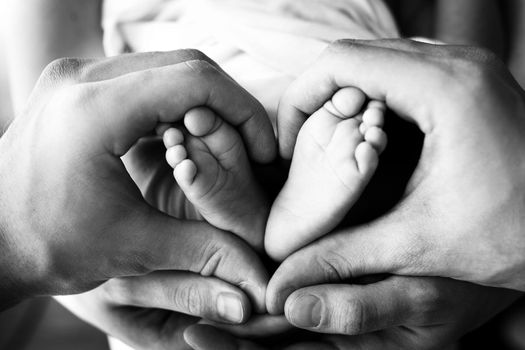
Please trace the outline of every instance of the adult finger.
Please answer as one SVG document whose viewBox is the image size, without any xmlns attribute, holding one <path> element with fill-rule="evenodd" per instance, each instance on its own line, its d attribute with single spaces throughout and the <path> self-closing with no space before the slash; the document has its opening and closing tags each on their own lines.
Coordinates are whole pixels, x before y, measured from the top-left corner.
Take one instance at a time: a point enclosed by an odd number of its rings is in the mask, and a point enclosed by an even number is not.
<svg viewBox="0 0 525 350">
<path fill-rule="evenodd" d="M 86 106 L 90 117 L 83 120 L 76 119 L 74 123 L 83 123 L 89 125 L 93 128 L 91 135 L 99 133 L 104 146 L 120 157 L 141 137 L 152 131 L 158 123 L 167 123 L 179 121 L 189 109 L 199 106 L 207 106 L 214 110 L 234 126 L 238 127 L 246 142 L 248 150 L 253 159 L 260 162 L 268 162 L 275 156 L 276 146 L 272 127 L 263 107 L 257 100 L 214 65 L 204 60 L 193 60 L 173 65 L 154 68 L 122 75 L 112 79 L 68 87 L 55 95 L 55 103 L 57 111 L 63 110 L 63 105 Z"/>
<path fill-rule="evenodd" d="M 228 333 L 207 325 L 192 325 L 185 330 L 184 337 L 187 343 L 195 350 L 263 350 L 268 348 L 253 342 L 239 338 Z M 286 346 L 271 346 L 271 349 L 278 350 L 278 349 L 291 350 L 336 350 L 335 346 L 331 345 L 331 342 L 319 342 L 313 341 L 311 342 L 301 342 Z M 288 339 L 283 339 L 283 343 L 286 343 Z"/>
<path fill-rule="evenodd" d="M 122 228 L 113 232 L 121 242 L 125 242 L 118 251 L 124 256 L 112 256 L 120 268 L 115 277 L 120 277 L 141 275 L 160 270 L 176 270 L 192 272 L 206 277 L 211 276 L 216 277 L 244 291 L 250 298 L 257 312 L 265 312 L 265 295 L 268 276 L 266 270 L 257 255 L 245 242 L 229 233 L 218 230 L 204 222 L 178 220 L 152 209 L 137 210 L 134 217 L 122 218 Z"/>
<path fill-rule="evenodd" d="M 239 339 L 223 331 L 221 331 L 212 326 L 206 325 L 195 325 L 187 328 L 184 333 L 184 340 L 195 350 L 264 350 L 265 348 L 247 340 Z"/>
<path fill-rule="evenodd" d="M 415 40 L 399 39 L 378 39 L 380 40 L 366 41 L 368 45 L 395 50 L 399 50 L 415 53 L 430 55 L 435 58 L 442 59 L 447 59 L 451 61 L 468 59 L 470 61 L 479 63 L 498 71 L 501 74 L 508 75 L 508 70 L 503 61 L 499 59 L 498 55 L 491 51 L 481 47 L 461 45 L 447 45 L 423 42 Z"/>
<path fill-rule="evenodd" d="M 208 319 L 219 322 L 236 324 L 247 321 L 251 312 L 251 305 L 247 296 L 237 287 L 215 278 L 201 276 L 193 273 L 178 271 L 170 271 L 168 272 L 155 272 L 144 276 L 117 278 L 106 282 L 103 287 L 110 302 L 121 305 L 168 310 Z"/>
<path fill-rule="evenodd" d="M 377 350 L 384 349 L 393 350 L 416 349 L 426 349 L 429 347 L 424 347 L 416 341 L 417 335 L 413 335 L 411 330 L 407 331 L 397 328 L 390 329 L 356 336 L 332 335 L 328 335 L 323 339 L 331 345 L 333 350 L 344 350 L 348 349 L 357 350 Z M 431 349 L 438 349 L 434 345 Z M 438 347 L 442 350 L 446 348 Z"/>
<path fill-rule="evenodd" d="M 279 267 L 272 277 L 268 285 L 266 299 L 268 311 L 273 314 L 282 314 L 285 301 L 293 291 L 306 286 L 328 283 L 339 283 L 361 276 L 386 273 L 412 275 L 440 275 L 443 271 L 438 266 L 434 266 L 433 256 L 429 254 L 430 248 L 434 251 L 439 250 L 439 242 L 434 242 L 429 238 L 434 236 L 424 219 L 428 214 L 413 209 L 411 216 L 405 214 L 405 207 L 421 208 L 421 206 L 410 206 L 410 199 L 407 199 L 407 204 L 393 210 L 390 214 L 386 215 L 372 223 L 340 231 L 325 237 L 296 252 L 287 258 Z"/>
<path fill-rule="evenodd" d="M 450 48 L 432 45 L 416 44 L 398 39 L 394 41 L 383 40 L 379 42 L 351 40 L 340 40 L 331 45 L 321 56 L 312 67 L 290 85 L 280 102 L 278 117 L 279 146 L 281 155 L 287 159 L 291 158 L 296 136 L 305 118 L 319 108 L 340 88 L 351 86 L 359 88 L 370 98 L 383 101 L 399 115 L 417 123 L 421 130 L 426 133 L 433 129 L 434 122 L 429 111 L 436 102 L 435 91 L 440 91 L 450 80 L 450 74 L 458 74 L 457 70 L 453 72 L 435 59 L 436 52 L 444 52 Z"/>
<path fill-rule="evenodd" d="M 199 50 L 191 49 L 178 50 L 162 52 L 153 52 L 133 53 L 115 56 L 99 60 L 90 60 L 82 63 L 81 69 L 78 70 L 76 74 L 77 81 L 80 83 L 93 82 L 111 79 L 127 74 L 144 70 L 173 65 L 189 61 L 202 61 L 207 62 L 215 67 L 222 72 L 224 72 L 219 65 Z"/>
<path fill-rule="evenodd" d="M 426 285 L 426 289 L 422 288 L 422 283 L 416 279 L 393 277 L 379 282 L 367 285 L 321 285 L 303 288 L 296 291 L 290 295 L 286 302 L 285 313 L 288 320 L 297 327 L 316 332 L 335 334 L 356 335 L 407 324 L 415 317 L 416 312 L 429 312 L 423 308 L 428 308 L 429 300 L 435 297 L 437 292 L 432 284 Z"/>
<path fill-rule="evenodd" d="M 213 322 L 208 320 L 203 320 L 199 323 L 210 325 L 227 332 L 236 337 L 253 339 L 256 338 L 267 338 L 282 335 L 291 330 L 293 327 L 283 315 L 276 316 L 264 314 L 265 315 L 254 315 L 245 323 L 236 325 Z"/>
<path fill-rule="evenodd" d="M 64 84 L 93 82 L 111 79 L 133 72 L 181 63 L 186 61 L 197 60 L 206 61 L 220 69 L 217 64 L 203 53 L 198 50 L 189 49 L 161 52 L 154 52 L 132 53 L 115 56 L 99 59 L 79 58 L 71 57 L 57 59 L 52 62 L 44 69 L 40 83 L 56 84 L 60 83 Z"/>
<path fill-rule="evenodd" d="M 108 301 L 103 285 L 96 289 L 89 292 L 77 295 L 56 297 L 57 301 L 78 317 L 128 345 L 137 350 L 156 349 L 190 349 L 184 340 L 183 333 L 187 327 L 198 322 L 198 318 L 188 315 L 161 309 L 128 307 Z"/>
</svg>

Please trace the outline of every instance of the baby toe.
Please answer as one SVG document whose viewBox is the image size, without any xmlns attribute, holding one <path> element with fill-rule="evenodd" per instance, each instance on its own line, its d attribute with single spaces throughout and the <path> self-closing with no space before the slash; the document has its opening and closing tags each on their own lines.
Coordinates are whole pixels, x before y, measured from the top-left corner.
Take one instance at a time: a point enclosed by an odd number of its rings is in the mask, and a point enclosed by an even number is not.
<svg viewBox="0 0 525 350">
<path fill-rule="evenodd" d="M 361 142 L 357 147 L 355 151 L 355 157 L 358 169 L 361 174 L 366 177 L 370 177 L 374 172 L 377 167 L 379 159 L 378 158 L 378 154 L 374 147 L 368 142 Z"/>
<path fill-rule="evenodd" d="M 169 148 L 182 143 L 184 140 L 184 136 L 182 132 L 178 129 L 174 128 L 170 128 L 163 132 L 163 141 L 166 148 Z"/>
<path fill-rule="evenodd" d="M 376 100 L 372 100 L 368 103 L 367 108 L 367 109 L 371 109 L 375 108 L 379 109 L 384 112 L 387 110 L 385 102 Z"/>
<path fill-rule="evenodd" d="M 363 114 L 363 122 L 369 126 L 383 127 L 384 123 L 384 113 L 381 109 L 377 108 L 368 108 Z"/>
<path fill-rule="evenodd" d="M 356 115 L 361 110 L 366 99 L 366 95 L 359 89 L 352 87 L 348 87 L 339 90 L 333 95 L 331 100 L 326 103 L 325 106 L 331 113 L 341 118 L 348 118 Z"/>
<path fill-rule="evenodd" d="M 375 148 L 378 153 L 382 153 L 386 147 L 387 141 L 387 136 L 385 132 L 381 129 L 375 126 L 369 128 L 366 132 L 364 136 L 365 140 L 369 143 Z"/>
<path fill-rule="evenodd" d="M 190 186 L 193 182 L 197 173 L 197 168 L 194 162 L 189 159 L 185 159 L 177 165 L 174 169 L 174 175 L 175 179 L 180 186 L 185 187 Z"/>
<path fill-rule="evenodd" d="M 182 145 L 179 144 L 174 146 L 167 149 L 165 157 L 169 165 L 173 168 L 175 167 L 185 159 L 187 158 L 187 153 L 186 148 Z"/>
<path fill-rule="evenodd" d="M 204 107 L 199 107 L 191 110 L 187 112 L 184 118 L 184 124 L 189 133 L 197 137 L 201 137 L 211 133 L 216 129 L 221 121 L 216 115 L 213 111 L 208 108 Z"/>
</svg>

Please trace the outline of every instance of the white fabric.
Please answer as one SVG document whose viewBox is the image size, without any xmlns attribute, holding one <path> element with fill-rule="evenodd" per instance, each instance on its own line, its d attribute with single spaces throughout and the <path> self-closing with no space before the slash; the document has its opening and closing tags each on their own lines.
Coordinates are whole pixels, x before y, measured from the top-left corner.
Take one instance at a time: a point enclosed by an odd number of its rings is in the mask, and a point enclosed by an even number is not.
<svg viewBox="0 0 525 350">
<path fill-rule="evenodd" d="M 104 7 L 105 50 L 109 56 L 127 52 L 164 51 L 188 48 L 195 48 L 204 52 L 258 99 L 265 106 L 273 121 L 280 97 L 291 81 L 308 67 L 331 41 L 343 38 L 369 39 L 398 37 L 398 32 L 394 20 L 382 0 L 146 0 L 106 0 Z"/>
</svg>

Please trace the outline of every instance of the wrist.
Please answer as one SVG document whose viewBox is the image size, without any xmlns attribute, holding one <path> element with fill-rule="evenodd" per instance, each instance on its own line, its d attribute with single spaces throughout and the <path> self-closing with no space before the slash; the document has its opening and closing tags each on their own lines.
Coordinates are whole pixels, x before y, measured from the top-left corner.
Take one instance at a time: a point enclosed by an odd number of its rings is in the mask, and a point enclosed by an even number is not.
<svg viewBox="0 0 525 350">
<path fill-rule="evenodd" d="M 34 256 L 34 252 L 25 255 L 21 247 L 20 238 L 16 231 L 16 218 L 12 215 L 14 206 L 9 199 L 14 197 L 9 193 L 13 191 L 13 186 L 9 183 L 12 176 L 9 176 L 11 171 L 9 159 L 10 155 L 6 147 L 6 142 L 5 138 L 0 138 L 0 154 L 3 158 L 0 164 L 0 311 L 8 308 L 20 302 L 37 294 L 33 291 L 30 275 L 34 275 L 34 264 L 28 264 L 28 257 Z"/>
</svg>

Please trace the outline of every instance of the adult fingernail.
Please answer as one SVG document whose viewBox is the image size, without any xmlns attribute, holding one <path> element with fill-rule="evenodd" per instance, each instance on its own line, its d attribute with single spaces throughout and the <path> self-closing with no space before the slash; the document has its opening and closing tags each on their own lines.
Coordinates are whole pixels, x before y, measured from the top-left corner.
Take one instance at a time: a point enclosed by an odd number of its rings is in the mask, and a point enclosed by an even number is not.
<svg viewBox="0 0 525 350">
<path fill-rule="evenodd" d="M 232 323 L 239 323 L 243 321 L 244 316 L 244 312 L 242 303 L 240 299 L 237 295 L 230 293 L 221 293 L 218 297 L 217 304 L 218 312 L 220 317 L 225 321 Z"/>
<path fill-rule="evenodd" d="M 292 323 L 297 326 L 303 328 L 313 328 L 319 326 L 321 322 L 322 314 L 322 303 L 320 299 L 314 296 L 310 295 L 305 295 L 298 298 L 288 307 L 289 313 L 289 318 Z"/>
</svg>

